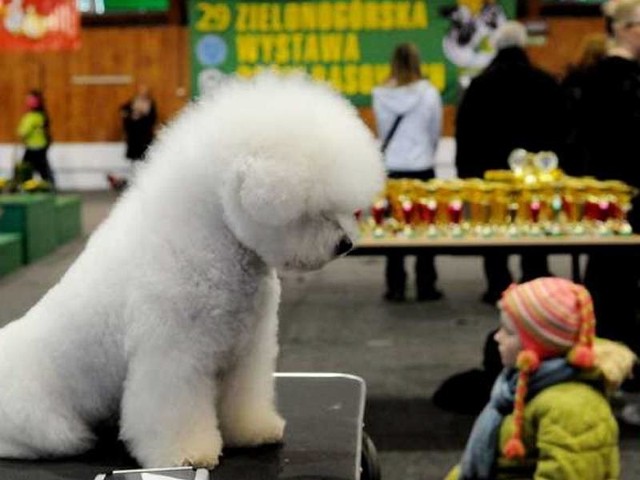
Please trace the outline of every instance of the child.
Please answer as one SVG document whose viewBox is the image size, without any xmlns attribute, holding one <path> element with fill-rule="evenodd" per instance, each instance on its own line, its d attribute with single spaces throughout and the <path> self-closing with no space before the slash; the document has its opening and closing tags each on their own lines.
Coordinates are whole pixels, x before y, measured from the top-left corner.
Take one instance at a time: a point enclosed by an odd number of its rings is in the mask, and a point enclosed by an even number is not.
<svg viewBox="0 0 640 480">
<path fill-rule="evenodd" d="M 25 100 L 26 112 L 21 118 L 18 126 L 17 133 L 21 140 L 25 148 L 23 163 L 30 166 L 32 170 L 36 171 L 44 181 L 49 182 L 53 187 L 55 183 L 54 176 L 48 158 L 48 151 L 51 143 L 50 124 L 49 117 L 46 109 L 43 93 L 37 90 L 33 90 L 28 93 Z"/>
<path fill-rule="evenodd" d="M 469 438 L 460 464 L 449 473 L 447 480 L 485 479 L 614 480 L 619 478 L 618 428 L 606 397 L 630 374 L 635 356 L 626 346 L 597 338 L 594 342 L 595 321 L 591 296 L 585 288 L 562 278 L 540 278 L 506 289 L 500 301 L 501 327 L 495 335 L 504 369 L 495 382 L 489 402 L 476 421 Z"/>
</svg>

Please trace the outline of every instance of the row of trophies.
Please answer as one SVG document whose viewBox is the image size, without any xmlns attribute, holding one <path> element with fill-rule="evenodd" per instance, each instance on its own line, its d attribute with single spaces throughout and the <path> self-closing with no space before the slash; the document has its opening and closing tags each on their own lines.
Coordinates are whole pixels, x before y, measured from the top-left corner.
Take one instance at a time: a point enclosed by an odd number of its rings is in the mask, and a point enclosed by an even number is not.
<svg viewBox="0 0 640 480">
<path fill-rule="evenodd" d="M 517 237 L 522 236 L 601 235 L 630 235 L 632 230 L 627 218 L 636 189 L 620 181 L 600 181 L 590 177 L 567 177 L 557 167 L 557 157 L 551 152 L 532 154 L 523 150 L 515 150 L 508 159 L 512 170 L 487 171 L 484 179 L 421 180 L 403 179 L 387 180 L 386 191 L 374 201 L 369 216 L 360 218 L 362 234 L 377 237 L 396 236 L 459 237 L 470 236 L 486 238 L 497 236 Z"/>
</svg>

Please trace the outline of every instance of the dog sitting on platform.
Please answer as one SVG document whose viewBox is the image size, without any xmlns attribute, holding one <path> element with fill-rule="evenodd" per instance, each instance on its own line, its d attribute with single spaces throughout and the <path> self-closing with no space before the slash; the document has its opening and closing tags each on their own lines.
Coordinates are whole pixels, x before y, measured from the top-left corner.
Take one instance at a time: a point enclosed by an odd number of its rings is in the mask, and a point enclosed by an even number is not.
<svg viewBox="0 0 640 480">
<path fill-rule="evenodd" d="M 277 314 L 280 290 L 276 269 L 314 270 L 350 249 L 357 227 L 353 211 L 366 206 L 383 185 L 382 163 L 376 142 L 351 105 L 327 87 L 298 76 L 281 77 L 269 74 L 250 80 L 231 80 L 189 108 L 163 131 L 135 179 L 62 279 L 23 317 L 0 330 L 0 458 L 39 458 L 80 454 L 94 446 L 93 426 L 119 415 L 121 437 L 141 466 L 155 467 L 187 464 L 210 467 L 217 464 L 223 446 L 245 446 L 281 441 L 285 422 L 275 410 L 273 374 L 277 352 Z"/>
</svg>

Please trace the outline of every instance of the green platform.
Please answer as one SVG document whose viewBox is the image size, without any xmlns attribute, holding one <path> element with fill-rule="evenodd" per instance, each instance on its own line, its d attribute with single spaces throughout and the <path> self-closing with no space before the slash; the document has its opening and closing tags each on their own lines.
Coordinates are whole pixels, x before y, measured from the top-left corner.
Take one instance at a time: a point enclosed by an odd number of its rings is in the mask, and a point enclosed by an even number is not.
<svg viewBox="0 0 640 480">
<path fill-rule="evenodd" d="M 0 208 L 2 212 L 0 219 L 0 233 L 16 233 L 22 235 L 23 245 L 23 263 L 29 263 L 46 255 L 55 249 L 57 245 L 55 222 L 55 195 L 42 193 L 43 194 L 28 194 L 0 195 Z"/>
<path fill-rule="evenodd" d="M 23 247 L 22 236 L 19 234 L 0 234 L 0 277 L 18 269 L 22 265 L 23 259 Z"/>
<path fill-rule="evenodd" d="M 66 243 L 80 236 L 82 232 L 81 211 L 81 200 L 79 196 L 75 195 L 57 195 L 55 199 L 55 221 L 56 239 L 58 246 Z"/>
</svg>

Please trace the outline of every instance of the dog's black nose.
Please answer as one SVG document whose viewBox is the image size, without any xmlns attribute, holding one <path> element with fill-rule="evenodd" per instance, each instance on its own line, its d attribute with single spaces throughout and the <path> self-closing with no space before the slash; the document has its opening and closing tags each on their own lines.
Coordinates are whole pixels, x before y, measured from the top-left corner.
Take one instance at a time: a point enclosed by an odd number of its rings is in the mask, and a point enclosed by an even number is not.
<svg viewBox="0 0 640 480">
<path fill-rule="evenodd" d="M 336 256 L 340 256 L 345 254 L 349 252 L 353 247 L 353 243 L 352 242 L 348 236 L 343 236 L 339 242 L 336 246 L 335 250 L 335 254 Z"/>
</svg>

